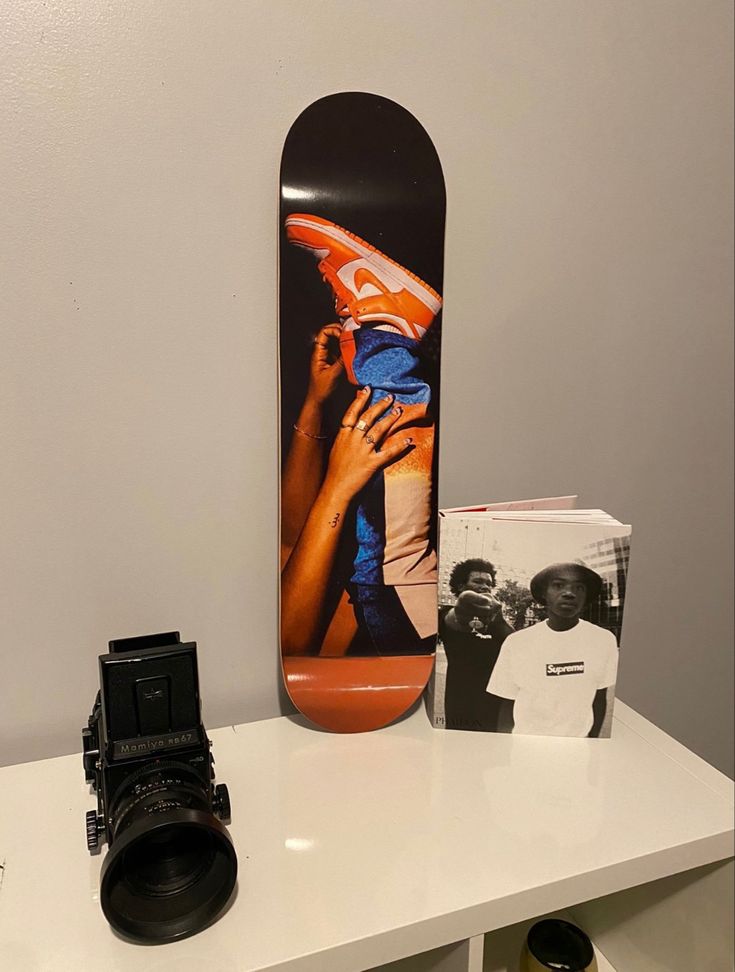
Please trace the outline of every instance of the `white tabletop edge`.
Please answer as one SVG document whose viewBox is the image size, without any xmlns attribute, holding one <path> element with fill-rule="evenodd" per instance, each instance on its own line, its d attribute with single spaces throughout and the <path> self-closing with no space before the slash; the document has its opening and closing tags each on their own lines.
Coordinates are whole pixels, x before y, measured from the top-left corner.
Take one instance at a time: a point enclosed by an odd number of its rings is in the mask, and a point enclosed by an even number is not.
<svg viewBox="0 0 735 972">
<path fill-rule="evenodd" d="M 363 939 L 341 942 L 327 948 L 256 968 L 249 967 L 245 972 L 342 972 L 346 969 L 367 969 L 477 936 L 554 911 L 563 910 L 584 902 L 697 867 L 728 860 L 734 855 L 732 835 L 717 835 L 620 864 L 584 874 L 563 878 L 545 885 L 527 889 L 497 900 L 477 904 L 456 911 L 427 917 L 413 924 L 391 928 Z"/>
<path fill-rule="evenodd" d="M 692 775 L 701 783 L 727 802 L 729 806 L 735 806 L 735 782 L 701 758 L 629 706 L 616 698 L 613 719 L 621 722 L 660 752 L 673 760 L 683 769 Z"/>
</svg>

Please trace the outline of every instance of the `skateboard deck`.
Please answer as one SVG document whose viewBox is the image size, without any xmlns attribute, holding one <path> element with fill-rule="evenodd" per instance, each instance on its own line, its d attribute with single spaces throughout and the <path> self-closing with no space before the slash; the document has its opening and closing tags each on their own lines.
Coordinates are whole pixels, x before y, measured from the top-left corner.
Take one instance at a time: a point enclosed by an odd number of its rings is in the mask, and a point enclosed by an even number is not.
<svg viewBox="0 0 735 972">
<path fill-rule="evenodd" d="M 303 110 L 288 132 L 281 159 L 279 238 L 279 323 L 281 488 L 280 492 L 281 608 L 280 648 L 284 683 L 292 702 L 307 718 L 327 730 L 350 732 L 377 729 L 403 715 L 421 695 L 433 668 L 437 624 L 436 587 L 437 466 L 445 198 L 441 165 L 430 137 L 412 114 L 393 101 L 369 93 L 345 92 L 324 97 Z"/>
</svg>

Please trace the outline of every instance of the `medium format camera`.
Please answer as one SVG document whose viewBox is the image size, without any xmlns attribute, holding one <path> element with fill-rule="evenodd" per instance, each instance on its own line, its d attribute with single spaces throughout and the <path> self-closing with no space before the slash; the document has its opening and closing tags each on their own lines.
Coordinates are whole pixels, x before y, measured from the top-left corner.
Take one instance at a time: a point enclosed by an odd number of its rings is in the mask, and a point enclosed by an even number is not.
<svg viewBox="0 0 735 972">
<path fill-rule="evenodd" d="M 110 847 L 101 867 L 101 908 L 112 927 L 126 937 L 148 943 L 173 941 L 195 933 L 214 921 L 231 897 L 237 874 L 237 855 L 223 822 L 231 817 L 227 786 L 215 785 L 211 745 L 202 723 L 195 642 L 181 643 L 178 631 L 110 641 L 110 653 L 99 657 L 101 687 L 82 735 L 84 775 L 97 795 L 98 809 L 87 813 L 87 845 L 95 853 L 102 837 Z"/>
</svg>

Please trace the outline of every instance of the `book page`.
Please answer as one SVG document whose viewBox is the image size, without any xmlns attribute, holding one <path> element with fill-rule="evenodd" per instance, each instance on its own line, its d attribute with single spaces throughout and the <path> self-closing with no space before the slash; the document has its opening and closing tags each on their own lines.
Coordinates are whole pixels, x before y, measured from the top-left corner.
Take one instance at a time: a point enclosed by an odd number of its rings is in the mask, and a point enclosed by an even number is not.
<svg viewBox="0 0 735 972">
<path fill-rule="evenodd" d="M 448 515 L 460 513 L 495 511 L 555 509 L 553 510 L 574 509 L 578 498 L 577 494 L 568 496 L 552 497 L 525 500 L 507 501 L 468 507 L 447 508 L 440 510 L 440 515 Z"/>
<path fill-rule="evenodd" d="M 510 520 L 530 522 L 572 522 L 617 525 L 622 525 L 618 520 L 602 510 L 550 510 L 516 511 L 493 511 L 471 512 L 461 514 L 461 518 L 468 521 L 493 519 L 494 520 Z"/>
</svg>

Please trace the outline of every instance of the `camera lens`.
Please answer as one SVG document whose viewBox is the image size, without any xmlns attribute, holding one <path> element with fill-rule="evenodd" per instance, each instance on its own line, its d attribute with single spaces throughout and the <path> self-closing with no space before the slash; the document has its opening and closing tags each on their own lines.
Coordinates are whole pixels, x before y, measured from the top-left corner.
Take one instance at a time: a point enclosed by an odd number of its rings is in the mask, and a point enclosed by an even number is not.
<svg viewBox="0 0 735 972">
<path fill-rule="evenodd" d="M 108 921 L 121 934 L 140 941 L 159 942 L 172 941 L 197 932 L 214 920 L 226 904 L 233 890 L 237 873 L 236 855 L 227 830 L 211 811 L 207 791 L 190 767 L 171 763 L 147 768 L 129 779 L 115 799 L 112 813 L 113 839 L 103 865 L 101 883 L 101 904 Z"/>
<path fill-rule="evenodd" d="M 121 866 L 130 890 L 134 893 L 152 896 L 180 893 L 195 885 L 212 865 L 215 853 L 215 844 L 210 834 L 203 830 L 173 826 L 166 826 L 144 836 L 127 850 Z"/>
</svg>

